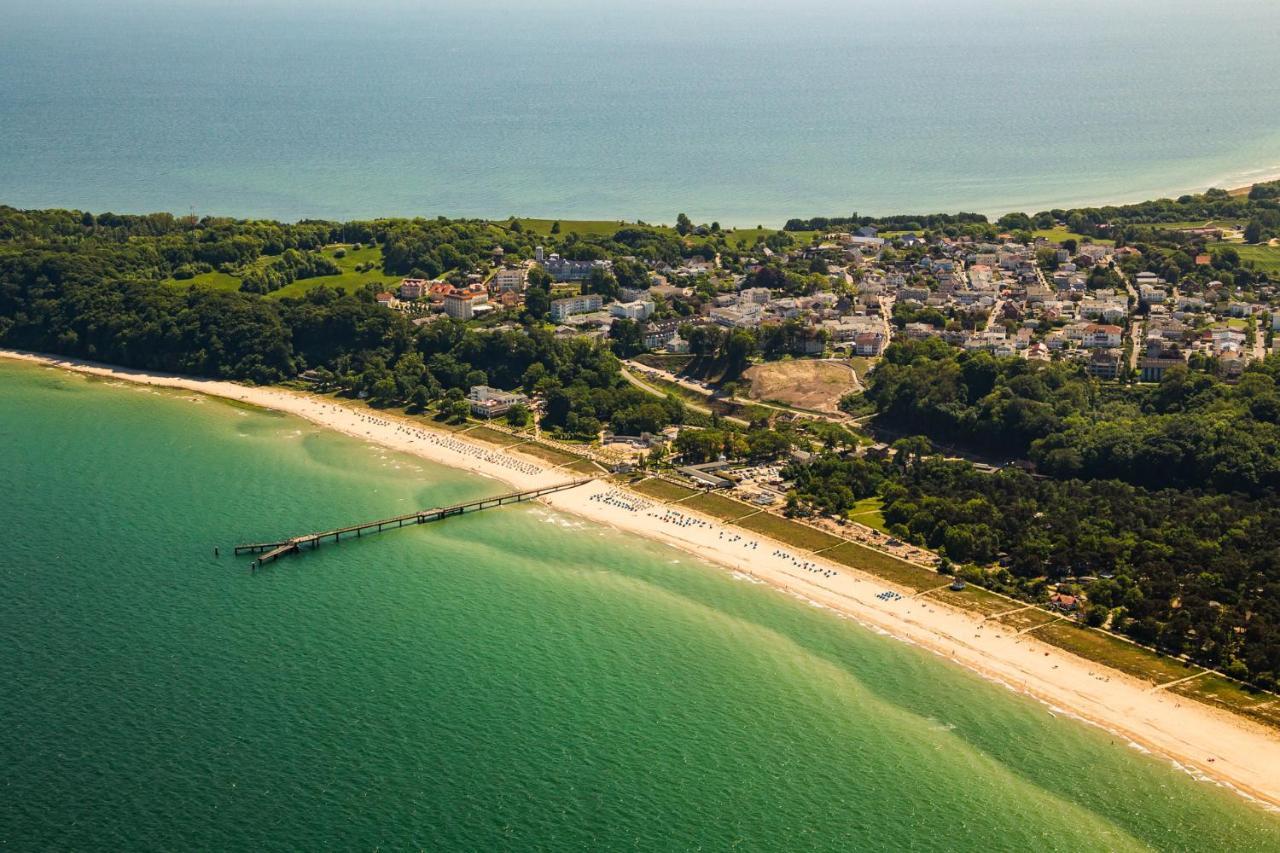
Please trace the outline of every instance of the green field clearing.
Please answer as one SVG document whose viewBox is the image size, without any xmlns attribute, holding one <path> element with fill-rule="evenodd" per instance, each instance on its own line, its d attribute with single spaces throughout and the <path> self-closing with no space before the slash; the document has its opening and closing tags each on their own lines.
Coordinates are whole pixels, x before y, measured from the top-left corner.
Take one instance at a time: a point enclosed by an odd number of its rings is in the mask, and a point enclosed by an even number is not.
<svg viewBox="0 0 1280 853">
<path fill-rule="evenodd" d="M 1101 663 L 1125 673 L 1158 684 L 1169 682 L 1192 675 L 1200 669 L 1177 660 L 1158 655 L 1154 652 L 1100 632 L 1071 624 L 1058 623 L 1035 629 L 1029 635 L 1087 659 Z"/>
<path fill-rule="evenodd" d="M 725 238 L 730 246 L 737 247 L 739 240 L 745 240 L 748 247 L 754 246 L 756 242 L 778 232 L 777 229 L 761 228 L 740 228 L 731 230 L 725 232 Z M 788 231 L 787 233 L 792 239 L 796 246 L 808 246 L 819 232 L 816 231 Z"/>
<path fill-rule="evenodd" d="M 860 381 L 865 385 L 867 380 L 867 376 L 875 365 L 875 361 L 869 358 L 860 356 L 853 356 L 847 360 Z"/>
<path fill-rule="evenodd" d="M 1001 623 L 1020 631 L 1044 625 L 1057 620 L 1058 617 L 1034 607 L 1007 614 L 996 619 Z"/>
<path fill-rule="evenodd" d="M 882 499 L 878 497 L 871 497 L 857 502 L 853 508 L 848 511 L 847 515 L 849 519 L 887 534 L 885 523 L 881 510 L 883 503 Z"/>
<path fill-rule="evenodd" d="M 1088 242 L 1109 246 L 1114 245 L 1114 241 L 1105 239 L 1093 238 L 1071 231 L 1064 227 L 1056 227 L 1049 229 L 1036 230 L 1032 232 L 1034 237 L 1042 237 L 1054 242 L 1061 242 L 1068 239 L 1075 240 L 1078 244 Z"/>
<path fill-rule="evenodd" d="M 965 590 L 955 591 L 945 588 L 928 593 L 927 598 L 938 600 L 956 608 L 980 613 L 987 616 L 1007 610 L 1017 605 L 1005 598 L 984 589 L 972 586 L 966 586 Z M 948 582 L 944 576 L 939 576 L 939 583 Z"/>
<path fill-rule="evenodd" d="M 1258 270 L 1270 273 L 1280 273 L 1280 246 L 1230 244 L 1239 254 L 1242 263 L 1252 262 Z M 1219 246 L 1224 244 L 1213 244 Z"/>
<path fill-rule="evenodd" d="M 300 297 L 315 286 L 324 285 L 353 292 L 365 284 L 371 282 L 383 286 L 398 284 L 402 276 L 383 274 L 381 270 L 382 260 L 382 248 L 375 245 L 353 250 L 348 246 L 335 245 L 322 248 L 321 253 L 333 260 L 343 270 L 339 275 L 323 276 L 297 280 L 282 288 L 266 295 L 271 298 Z M 166 279 L 163 284 L 174 287 L 196 286 L 238 292 L 242 280 L 236 276 L 216 271 L 197 275 L 190 279 Z M 360 274 L 355 271 L 355 266 L 372 263 L 375 269 Z M 258 259 L 254 264 L 266 264 L 272 259 L 267 255 Z M 347 249 L 345 257 L 336 258 L 336 252 L 341 249 Z"/>
<path fill-rule="evenodd" d="M 764 512 L 735 521 L 736 526 L 773 538 L 793 547 L 808 550 L 818 550 L 832 547 L 842 542 L 839 538 L 797 522 L 792 521 L 770 513 Z"/>
<path fill-rule="evenodd" d="M 192 286 L 230 291 L 238 291 L 241 283 L 240 278 L 224 273 L 216 271 L 197 275 L 189 279 L 167 279 L 162 283 L 167 286 L 182 288 Z"/>
<path fill-rule="evenodd" d="M 664 501 L 679 500 L 697 494 L 696 490 L 660 479 L 652 478 L 628 486 L 634 490 L 649 497 Z"/>
<path fill-rule="evenodd" d="M 382 272 L 382 251 L 380 246 L 374 245 L 352 251 L 349 246 L 330 246 L 323 249 L 322 254 L 331 259 L 344 271 L 340 274 L 296 280 L 282 288 L 267 295 L 271 298 L 300 297 L 313 288 L 322 285 L 354 292 L 367 283 L 373 283 L 386 287 L 399 284 L 403 276 L 387 275 Z M 375 266 L 369 272 L 359 273 L 355 271 L 355 266 L 371 263 Z M 345 257 L 339 258 L 334 255 L 340 249 L 347 249 Z"/>
<path fill-rule="evenodd" d="M 1280 728 L 1280 700 L 1273 694 L 1261 692 L 1252 692 L 1234 682 L 1213 673 L 1208 673 L 1190 681 L 1170 687 L 1169 691 L 1235 712 L 1272 727 Z"/>
<path fill-rule="evenodd" d="M 882 578 L 890 582 L 917 590 L 924 590 L 933 588 L 945 581 L 945 577 L 929 570 L 871 548 L 852 542 L 846 542 L 822 553 L 822 557 Z"/>
<path fill-rule="evenodd" d="M 741 502 L 712 493 L 704 493 L 682 501 L 682 505 L 722 520 L 733 520 L 758 510 Z"/>
<path fill-rule="evenodd" d="M 1183 221 L 1163 223 L 1154 223 L 1149 227 L 1171 230 L 1183 230 L 1205 228 L 1218 228 L 1227 229 L 1241 226 L 1245 223 L 1240 220 L 1223 219 L 1225 220 L 1191 221 Z"/>
</svg>

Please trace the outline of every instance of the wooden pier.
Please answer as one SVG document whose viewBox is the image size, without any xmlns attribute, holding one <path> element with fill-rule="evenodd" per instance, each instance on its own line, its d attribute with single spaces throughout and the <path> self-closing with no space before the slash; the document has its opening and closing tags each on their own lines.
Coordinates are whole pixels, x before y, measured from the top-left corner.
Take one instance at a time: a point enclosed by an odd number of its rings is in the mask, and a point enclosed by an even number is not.
<svg viewBox="0 0 1280 853">
<path fill-rule="evenodd" d="M 410 524 L 421 524 L 471 512 L 534 499 L 549 494 L 581 486 L 591 482 L 595 478 L 582 478 L 540 488 L 510 493 L 452 505 L 416 511 L 402 515 L 294 537 L 285 540 L 235 546 L 234 554 L 261 554 L 254 562 L 255 567 L 264 565 L 286 555 L 300 552 L 304 547 L 313 548 L 330 539 L 338 543 L 343 535 L 360 537 L 365 533 L 380 532 L 388 528 L 398 528 Z"/>
</svg>

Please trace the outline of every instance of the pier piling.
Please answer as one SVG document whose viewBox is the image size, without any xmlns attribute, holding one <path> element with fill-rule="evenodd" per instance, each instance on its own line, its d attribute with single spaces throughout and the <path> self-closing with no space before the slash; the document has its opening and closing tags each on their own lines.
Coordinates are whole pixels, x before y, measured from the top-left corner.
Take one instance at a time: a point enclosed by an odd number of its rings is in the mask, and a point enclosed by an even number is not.
<svg viewBox="0 0 1280 853">
<path fill-rule="evenodd" d="M 549 494 L 574 488 L 590 482 L 595 478 L 583 478 L 540 488 L 516 492 L 453 505 L 416 511 L 402 515 L 294 537 L 272 542 L 238 545 L 234 549 L 235 555 L 248 554 L 260 554 L 251 565 L 255 570 L 286 555 L 300 552 L 304 543 L 312 550 L 328 539 L 339 543 L 342 535 L 354 533 L 359 537 L 366 531 L 379 532 L 393 525 L 397 529 L 409 523 L 420 524 L 444 519 L 448 517 L 533 499 Z M 219 553 L 215 547 L 215 557 Z"/>
</svg>

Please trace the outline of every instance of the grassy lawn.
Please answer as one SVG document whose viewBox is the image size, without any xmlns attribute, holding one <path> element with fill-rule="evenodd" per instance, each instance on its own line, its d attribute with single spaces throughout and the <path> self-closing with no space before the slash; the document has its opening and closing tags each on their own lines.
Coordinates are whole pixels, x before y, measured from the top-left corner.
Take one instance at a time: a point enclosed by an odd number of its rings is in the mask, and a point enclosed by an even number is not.
<svg viewBox="0 0 1280 853">
<path fill-rule="evenodd" d="M 544 445 L 528 442 L 512 448 L 514 452 L 524 454 L 558 466 L 574 462 L 583 461 L 581 457 Z"/>
<path fill-rule="evenodd" d="M 1170 687 L 1169 691 L 1235 712 L 1270 726 L 1280 728 L 1280 701 L 1272 694 L 1261 692 L 1254 693 L 1235 683 L 1212 673 L 1208 673 L 1183 684 Z"/>
<path fill-rule="evenodd" d="M 736 247 L 739 240 L 745 240 L 748 247 L 753 246 L 758 240 L 766 238 L 772 234 L 777 233 L 777 229 L 761 228 L 740 228 L 724 232 L 729 246 Z M 810 245 L 814 236 L 819 233 L 815 231 L 795 231 L 786 233 L 792 238 L 795 246 L 800 247 Z"/>
<path fill-rule="evenodd" d="M 267 296 L 271 298 L 300 297 L 313 288 L 322 285 L 353 292 L 361 288 L 364 284 L 372 282 L 382 286 L 398 285 L 402 278 L 398 275 L 386 275 L 382 273 L 382 251 L 380 246 L 374 245 L 353 251 L 347 246 L 330 246 L 323 249 L 322 254 L 332 259 L 342 270 L 342 274 L 297 280 Z M 369 272 L 359 273 L 355 271 L 355 266 L 371 263 L 375 266 Z M 338 249 L 346 249 L 346 256 L 340 258 L 335 256 Z"/>
<path fill-rule="evenodd" d="M 238 291 L 241 283 L 240 279 L 228 274 L 216 271 L 197 275 L 192 278 L 180 280 L 176 279 L 167 279 L 163 282 L 165 285 L 184 289 L 189 286 L 205 287 L 219 290 Z"/>
<path fill-rule="evenodd" d="M 997 621 L 1020 631 L 1044 625 L 1056 621 L 1057 617 L 1037 608 L 1029 608 L 998 617 Z"/>
<path fill-rule="evenodd" d="M 1184 221 L 1164 223 L 1156 223 L 1151 226 L 1159 229 L 1180 230 L 1207 228 L 1216 228 L 1229 229 L 1241 225 L 1244 221 L 1226 219 L 1228 220 Z"/>
<path fill-rule="evenodd" d="M 661 479 L 651 478 L 631 485 L 630 488 L 649 497 L 664 501 L 679 500 L 697 494 L 696 490 L 689 488 Z"/>
<path fill-rule="evenodd" d="M 1280 246 L 1231 244 L 1239 254 L 1242 263 L 1253 262 L 1258 270 L 1270 273 L 1280 273 Z"/>
<path fill-rule="evenodd" d="M 1168 657 L 1159 656 L 1154 652 L 1099 632 L 1070 624 L 1059 623 L 1033 630 L 1028 634 L 1084 658 L 1098 662 L 1133 676 L 1158 684 L 1169 682 L 1194 674 L 1200 669 Z"/>
<path fill-rule="evenodd" d="M 869 358 L 860 356 L 854 356 L 849 358 L 849 365 L 854 371 L 860 381 L 865 385 L 867 380 L 867 376 L 875 365 L 875 361 Z"/>
<path fill-rule="evenodd" d="M 1114 245 L 1114 241 L 1096 238 L 1090 238 L 1084 235 L 1071 231 L 1064 227 L 1055 227 L 1050 229 L 1036 230 L 1032 232 L 1034 237 L 1042 237 L 1055 242 L 1061 242 L 1068 239 L 1074 240 L 1078 243 L 1091 242 L 1101 245 Z"/>
<path fill-rule="evenodd" d="M 601 466 L 590 460 L 586 459 L 581 459 L 565 466 L 566 470 L 581 474 L 590 475 L 597 475 L 603 473 Z"/>
<path fill-rule="evenodd" d="M 857 502 L 853 508 L 846 514 L 849 519 L 887 534 L 885 523 L 881 510 L 883 503 L 882 499 L 878 497 L 871 497 Z"/>
<path fill-rule="evenodd" d="M 381 247 L 375 245 L 352 251 L 349 246 L 334 245 L 323 248 L 321 253 L 330 258 L 343 270 L 341 274 L 297 280 L 268 295 L 270 298 L 299 297 L 311 289 L 322 284 L 352 292 L 371 281 L 385 287 L 398 284 L 402 276 L 388 276 L 381 273 L 382 257 Z M 192 285 L 230 291 L 238 291 L 242 280 L 234 275 L 218 272 L 202 273 L 186 280 L 167 279 L 163 282 L 166 286 L 181 287 Z M 355 266 L 372 263 L 375 269 L 364 273 L 356 273 Z M 347 249 L 345 257 L 339 258 L 335 256 L 338 249 Z M 265 256 L 258 259 L 255 264 L 267 263 L 272 259 Z"/>
<path fill-rule="evenodd" d="M 682 501 L 682 505 L 719 519 L 732 520 L 757 511 L 757 509 L 741 502 L 712 493 L 705 493 Z"/>
<path fill-rule="evenodd" d="M 469 430 L 465 434 L 467 437 L 479 439 L 479 440 L 505 447 L 518 443 L 522 440 L 506 433 L 483 426 L 479 426 Z"/>
<path fill-rule="evenodd" d="M 917 590 L 930 589 L 942 584 L 946 579 L 936 573 L 879 551 L 853 542 L 846 542 L 820 555 L 825 559 L 829 559 L 879 577 L 896 584 Z"/>
<path fill-rule="evenodd" d="M 1017 605 L 1007 599 L 983 589 L 968 585 L 964 590 L 954 591 L 948 589 L 940 589 L 928 594 L 928 598 L 935 599 L 954 607 L 983 614 L 988 616 L 1011 608 Z M 938 583 L 946 583 L 946 577 L 938 577 Z"/>
<path fill-rule="evenodd" d="M 802 524 L 765 512 L 735 521 L 736 526 L 776 539 L 792 547 L 809 550 L 825 549 L 839 544 L 841 540 L 831 535 Z"/>
</svg>

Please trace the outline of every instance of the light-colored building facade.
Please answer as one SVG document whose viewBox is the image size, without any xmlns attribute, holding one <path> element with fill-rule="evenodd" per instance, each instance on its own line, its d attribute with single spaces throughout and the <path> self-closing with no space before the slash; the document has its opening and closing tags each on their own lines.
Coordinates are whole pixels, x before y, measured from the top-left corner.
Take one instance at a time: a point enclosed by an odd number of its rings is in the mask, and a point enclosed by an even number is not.
<svg viewBox="0 0 1280 853">
<path fill-rule="evenodd" d="M 550 316 L 553 321 L 560 322 L 575 314 L 587 313 L 599 310 L 603 304 L 603 298 L 598 294 L 587 294 L 553 300 L 550 309 Z"/>
<path fill-rule="evenodd" d="M 471 387 L 468 398 L 472 414 L 478 417 L 490 418 L 507 413 L 514 405 L 525 405 L 529 401 L 525 395 L 517 392 L 509 392 L 483 385 Z"/>
</svg>

